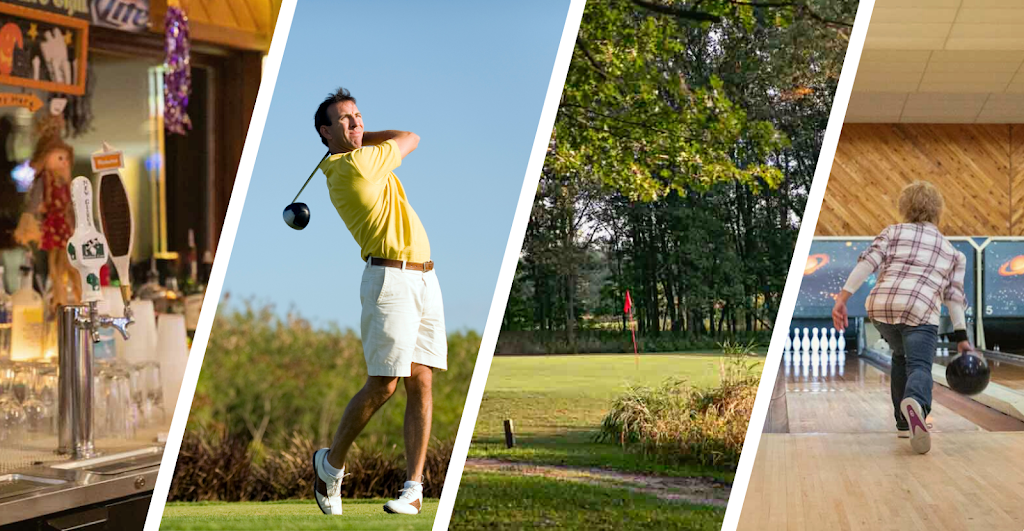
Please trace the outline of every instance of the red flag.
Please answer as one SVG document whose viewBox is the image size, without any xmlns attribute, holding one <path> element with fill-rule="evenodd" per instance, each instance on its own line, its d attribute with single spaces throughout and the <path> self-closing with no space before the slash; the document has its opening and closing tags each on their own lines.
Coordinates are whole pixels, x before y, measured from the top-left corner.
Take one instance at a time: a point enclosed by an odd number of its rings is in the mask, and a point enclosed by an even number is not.
<svg viewBox="0 0 1024 531">
<path fill-rule="evenodd" d="M 630 312 L 632 307 L 632 303 L 630 293 L 627 289 L 624 308 L 624 312 L 625 314 L 629 314 Z"/>
</svg>

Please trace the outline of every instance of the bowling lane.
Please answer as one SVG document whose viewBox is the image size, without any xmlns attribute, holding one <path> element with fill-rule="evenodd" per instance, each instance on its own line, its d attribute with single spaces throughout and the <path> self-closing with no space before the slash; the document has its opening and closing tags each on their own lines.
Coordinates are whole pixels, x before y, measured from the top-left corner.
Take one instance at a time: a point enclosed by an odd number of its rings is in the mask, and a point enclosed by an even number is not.
<svg viewBox="0 0 1024 531">
<path fill-rule="evenodd" d="M 923 456 L 914 454 L 907 443 L 890 434 L 766 434 L 762 436 L 742 510 L 738 529 L 744 531 L 809 531 L 832 530 L 857 531 L 897 530 L 904 531 L 1020 531 L 1024 524 L 1024 455 L 1024 432 L 956 432 L 936 435 L 932 452 Z"/>
<path fill-rule="evenodd" d="M 855 355 L 847 356 L 834 353 L 819 355 L 801 353 L 784 355 L 785 373 L 787 380 L 787 403 L 790 433 L 895 433 L 895 426 L 892 417 L 889 377 L 887 373 L 868 361 Z M 973 431 L 982 430 L 977 424 L 946 407 L 937 400 L 929 417 L 934 432 Z"/>
</svg>

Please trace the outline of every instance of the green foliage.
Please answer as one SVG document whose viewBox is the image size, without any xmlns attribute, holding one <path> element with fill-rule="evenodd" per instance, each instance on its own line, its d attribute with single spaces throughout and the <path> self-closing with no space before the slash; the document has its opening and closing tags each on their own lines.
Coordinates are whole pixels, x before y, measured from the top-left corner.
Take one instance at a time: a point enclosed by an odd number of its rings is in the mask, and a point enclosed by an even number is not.
<svg viewBox="0 0 1024 531">
<path fill-rule="evenodd" d="M 649 201 L 665 196 L 668 192 L 707 191 L 718 182 L 740 182 L 757 190 L 760 186 L 776 187 L 782 178 L 781 170 L 766 163 L 739 163 L 734 156 L 739 146 L 762 156 L 785 145 L 787 140 L 768 123 L 749 120 L 746 112 L 728 98 L 722 80 L 714 75 L 698 85 L 690 81 L 683 58 L 690 43 L 685 30 L 693 21 L 645 10 L 629 0 L 606 0 L 588 5 L 577 38 L 577 43 L 564 88 L 547 164 L 551 171 L 599 181 L 633 199 Z M 723 2 L 708 2 L 704 9 L 735 16 L 751 27 L 754 22 L 750 6 L 731 6 Z"/>
<path fill-rule="evenodd" d="M 297 433 L 323 446 L 329 441 L 348 401 L 365 384 L 366 372 L 360 340 L 351 330 L 342 331 L 335 326 L 316 330 L 301 317 L 293 314 L 282 320 L 268 307 L 256 308 L 247 303 L 243 308 L 218 314 L 206 353 L 190 417 L 189 430 L 201 429 L 246 438 L 257 446 L 282 447 Z M 470 332 L 452 334 L 449 338 L 448 371 L 434 371 L 434 411 L 432 436 L 440 440 L 452 440 L 457 430 L 480 342 L 479 336 Z M 400 453 L 405 399 L 404 390 L 399 389 L 392 398 L 374 417 L 356 444 L 364 449 L 379 448 Z"/>
<path fill-rule="evenodd" d="M 563 331 L 502 331 L 499 336 L 495 354 L 575 354 L 579 353 L 600 354 L 632 353 L 633 349 L 632 338 L 629 330 L 603 329 L 579 331 L 571 336 Z M 698 336 L 688 332 L 660 331 L 662 332 L 646 332 L 637 336 L 638 348 L 641 354 L 687 352 L 705 352 L 718 350 L 734 343 L 728 340 L 722 344 L 712 337 Z M 741 331 L 734 334 L 732 341 L 748 341 L 748 345 L 766 344 L 770 338 L 770 331 L 747 332 Z"/>
<path fill-rule="evenodd" d="M 631 289 L 639 335 L 662 330 L 682 331 L 719 340 L 743 331 L 770 330 L 774 320 L 844 56 L 857 0 L 814 0 L 763 4 L 725 0 L 678 1 L 605 0 L 586 7 L 503 325 L 503 330 L 566 331 L 571 335 L 588 328 L 627 327 L 621 311 L 626 290 Z"/>
</svg>

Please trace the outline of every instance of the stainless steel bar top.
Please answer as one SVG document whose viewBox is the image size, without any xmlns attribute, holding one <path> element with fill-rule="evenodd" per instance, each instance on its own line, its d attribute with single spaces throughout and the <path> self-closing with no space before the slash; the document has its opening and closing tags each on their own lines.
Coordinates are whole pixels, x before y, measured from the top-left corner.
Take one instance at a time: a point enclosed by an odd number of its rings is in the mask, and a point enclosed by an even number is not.
<svg viewBox="0 0 1024 531">
<path fill-rule="evenodd" d="M 152 492 L 163 452 L 162 446 L 151 446 L 136 450 L 84 460 L 70 461 L 27 467 L 8 474 L 0 475 L 0 526 L 24 521 L 77 508 L 90 506 L 117 499 Z"/>
</svg>

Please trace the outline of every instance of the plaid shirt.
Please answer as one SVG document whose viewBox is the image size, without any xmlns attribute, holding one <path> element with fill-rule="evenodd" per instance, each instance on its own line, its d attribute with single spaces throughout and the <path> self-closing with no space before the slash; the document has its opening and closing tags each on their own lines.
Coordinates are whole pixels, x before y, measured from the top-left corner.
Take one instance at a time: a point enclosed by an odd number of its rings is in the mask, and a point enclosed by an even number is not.
<svg viewBox="0 0 1024 531">
<path fill-rule="evenodd" d="M 956 250 L 934 225 L 927 223 L 913 224 L 905 223 L 888 226 L 860 256 L 859 260 L 867 262 L 878 274 L 877 282 L 867 298 L 866 307 L 868 315 L 873 321 L 914 326 L 925 324 L 939 325 L 942 302 L 965 304 L 966 300 L 963 283 L 966 269 L 966 256 Z"/>
</svg>

